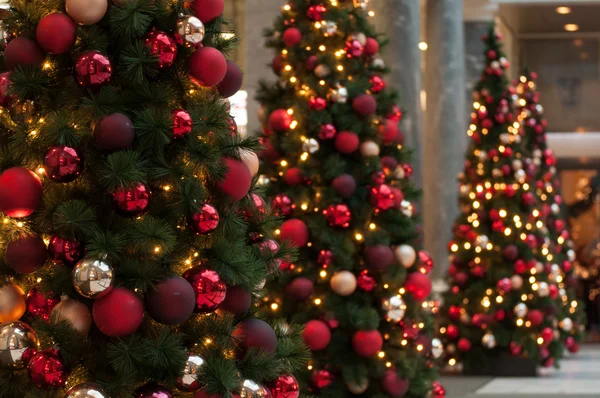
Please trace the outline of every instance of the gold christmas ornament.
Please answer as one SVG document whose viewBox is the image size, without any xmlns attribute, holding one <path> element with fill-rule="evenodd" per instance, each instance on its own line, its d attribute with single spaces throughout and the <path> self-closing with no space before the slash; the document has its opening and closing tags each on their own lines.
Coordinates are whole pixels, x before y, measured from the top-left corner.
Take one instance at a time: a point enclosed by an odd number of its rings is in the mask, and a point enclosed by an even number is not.
<svg viewBox="0 0 600 398">
<path fill-rule="evenodd" d="M 402 320 L 406 312 L 407 307 L 403 299 L 400 295 L 395 295 L 391 297 L 384 299 L 382 303 L 382 307 L 386 315 L 386 319 L 388 322 L 392 322 L 396 323 Z"/>
<path fill-rule="evenodd" d="M 513 275 L 511 278 L 511 285 L 514 290 L 520 290 L 523 284 L 523 280 L 521 276 L 519 275 Z"/>
<path fill-rule="evenodd" d="M 25 295 L 22 289 L 17 284 L 10 283 L 0 287 L 0 323 L 2 323 L 19 320 L 22 317 L 26 310 L 26 306 Z"/>
<path fill-rule="evenodd" d="M 565 318 L 560 322 L 560 326 L 562 330 L 566 332 L 570 332 L 573 328 L 573 322 L 569 317 Z"/>
<path fill-rule="evenodd" d="M 379 156 L 380 152 L 380 148 L 378 144 L 373 141 L 369 140 L 368 141 L 364 141 L 360 146 L 360 152 L 362 156 L 366 157 Z"/>
<path fill-rule="evenodd" d="M 72 279 L 74 286 L 78 293 L 87 298 L 96 299 L 100 298 L 109 293 L 112 288 L 114 279 L 113 267 L 104 260 L 87 258 L 78 262 L 72 272 Z"/>
<path fill-rule="evenodd" d="M 64 320 L 70 323 L 72 327 L 81 333 L 86 334 L 88 333 L 92 323 L 92 317 L 88 307 L 84 304 L 73 299 L 67 298 L 62 301 L 55 306 L 50 315 L 57 321 L 61 321 Z"/>
<path fill-rule="evenodd" d="M 314 72 L 317 77 L 323 78 L 331 74 L 331 70 L 327 65 L 323 64 L 320 64 L 315 67 Z"/>
<path fill-rule="evenodd" d="M 73 387 L 69 390 L 65 396 L 65 398 L 109 398 L 109 396 L 104 392 L 100 386 L 93 383 L 83 383 Z"/>
<path fill-rule="evenodd" d="M 252 176 L 254 176 L 258 173 L 259 167 L 259 161 L 258 157 L 256 153 L 246 149 L 240 149 L 239 151 L 240 157 L 243 163 L 247 166 L 250 171 Z"/>
<path fill-rule="evenodd" d="M 330 286 L 333 291 L 337 294 L 341 296 L 348 296 L 352 294 L 356 290 L 357 284 L 357 280 L 354 274 L 349 271 L 345 270 L 336 272 L 332 277 L 330 281 Z"/>
<path fill-rule="evenodd" d="M 205 35 L 205 28 L 201 20 L 193 16 L 184 16 L 179 18 L 177 22 L 177 31 L 183 42 L 187 46 L 192 47 L 202 42 Z"/>
<path fill-rule="evenodd" d="M 27 349 L 38 350 L 38 340 L 35 331 L 25 322 L 10 322 L 0 325 L 0 366 L 4 368 L 21 369 L 26 367 L 22 360 L 22 356 Z"/>
<path fill-rule="evenodd" d="M 412 246 L 405 244 L 397 246 L 394 250 L 394 254 L 396 261 L 400 264 L 405 268 L 409 268 L 415 263 L 417 254 L 415 250 Z"/>
<path fill-rule="evenodd" d="M 442 343 L 440 339 L 438 338 L 433 338 L 432 341 L 432 345 L 431 352 L 433 357 L 437 359 L 441 357 L 442 356 L 444 352 L 444 348 Z"/>
<path fill-rule="evenodd" d="M 247 379 L 243 381 L 240 391 L 239 398 L 266 398 L 271 396 L 270 391 L 263 386 L 251 380 Z"/>
<path fill-rule="evenodd" d="M 91 25 L 100 21 L 107 12 L 108 4 L 107 0 L 66 0 L 66 10 L 68 15 L 77 23 L 81 25 Z"/>
<path fill-rule="evenodd" d="M 29 123 L 31 123 L 35 114 L 35 105 L 34 101 L 30 100 L 15 100 L 11 106 L 10 109 L 11 118 L 16 121 L 23 121 Z"/>
<path fill-rule="evenodd" d="M 205 365 L 205 360 L 201 356 L 194 354 L 190 354 L 186 362 L 183 372 L 182 376 L 177 380 L 178 386 L 182 389 L 188 391 L 196 391 L 202 387 L 201 383 L 199 379 L 199 375 L 201 368 Z"/>
<path fill-rule="evenodd" d="M 362 394 L 369 388 L 369 383 L 368 379 L 365 379 L 357 383 L 353 381 L 346 382 L 346 385 L 350 393 L 357 395 Z"/>
</svg>

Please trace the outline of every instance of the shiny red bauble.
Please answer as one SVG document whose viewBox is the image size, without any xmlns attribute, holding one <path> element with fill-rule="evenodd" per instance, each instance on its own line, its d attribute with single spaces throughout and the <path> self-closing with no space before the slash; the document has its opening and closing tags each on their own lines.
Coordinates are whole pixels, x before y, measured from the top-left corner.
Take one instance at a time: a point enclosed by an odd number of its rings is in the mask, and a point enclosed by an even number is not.
<svg viewBox="0 0 600 398">
<path fill-rule="evenodd" d="M 111 195 L 112 202 L 115 212 L 124 217 L 138 217 L 145 213 L 149 208 L 151 194 L 148 186 L 143 183 L 138 183 L 131 187 L 122 187 L 115 190 Z"/>
<path fill-rule="evenodd" d="M 366 117 L 371 115 L 375 113 L 377 108 L 377 104 L 375 98 L 368 94 L 362 94 L 353 99 L 352 104 L 353 109 L 359 116 Z"/>
<path fill-rule="evenodd" d="M 319 138 L 323 140 L 327 140 L 332 139 L 334 138 L 337 132 L 336 127 L 332 124 L 322 124 L 320 128 L 319 134 Z"/>
<path fill-rule="evenodd" d="M 381 334 L 378 330 L 359 330 L 353 334 L 352 339 L 352 345 L 355 352 L 359 355 L 365 357 L 372 357 L 376 356 L 383 346 L 383 338 Z"/>
<path fill-rule="evenodd" d="M 46 246 L 42 238 L 39 235 L 32 234 L 28 235 L 25 235 L 15 240 L 10 241 L 7 245 L 5 254 L 6 260 L 6 264 L 15 271 L 22 274 L 29 274 L 34 272 L 43 266 L 47 259 L 47 251 Z"/>
<path fill-rule="evenodd" d="M 371 276 L 369 274 L 367 270 L 363 270 L 357 279 L 357 284 L 358 288 L 362 290 L 367 292 L 371 292 L 377 285 L 376 280 Z"/>
<path fill-rule="evenodd" d="M 30 39 L 23 37 L 16 37 L 7 44 L 4 50 L 4 65 L 7 70 L 12 70 L 19 66 L 23 66 L 27 65 L 38 66 L 42 64 L 45 58 L 44 52 L 36 42 Z"/>
<path fill-rule="evenodd" d="M 323 15 L 327 10 L 325 6 L 321 5 L 313 5 L 308 8 L 307 12 L 307 16 L 310 20 L 315 21 L 320 21 L 323 19 Z"/>
<path fill-rule="evenodd" d="M 125 288 L 118 287 L 112 289 L 107 295 L 94 301 L 92 313 L 95 324 L 102 333 L 110 337 L 121 337 L 129 335 L 133 333 L 139 328 L 142 323 L 144 315 L 144 307 L 142 302 L 138 296 Z"/>
<path fill-rule="evenodd" d="M 391 111 L 386 116 L 386 118 L 393 121 L 397 123 L 399 123 L 402 119 L 403 114 L 401 109 L 396 105 L 393 105 Z"/>
<path fill-rule="evenodd" d="M 166 68 L 171 66 L 175 61 L 177 54 L 177 45 L 176 40 L 165 32 L 157 30 L 152 30 L 146 37 L 144 41 L 144 45 L 150 54 L 156 56 L 159 68 Z"/>
<path fill-rule="evenodd" d="M 437 381 L 433 381 L 432 388 L 430 398 L 445 398 L 446 396 L 446 391 L 442 384 Z"/>
<path fill-rule="evenodd" d="M 283 40 L 286 46 L 289 47 L 293 47 L 299 44 L 302 40 L 302 35 L 301 31 L 297 28 L 293 27 L 290 27 L 285 30 L 283 34 Z"/>
<path fill-rule="evenodd" d="M 228 169 L 223 180 L 219 184 L 218 186 L 220 190 L 234 200 L 238 201 L 246 196 L 251 186 L 252 178 L 251 172 L 246 164 L 239 160 L 231 158 L 222 158 L 222 162 Z"/>
<path fill-rule="evenodd" d="M 358 149 L 360 142 L 359 138 L 357 134 L 351 131 L 340 131 L 335 137 L 335 147 L 340 153 L 345 154 L 352 154 Z"/>
<path fill-rule="evenodd" d="M 282 225 L 280 229 L 280 236 L 281 241 L 290 241 L 294 246 L 299 247 L 303 247 L 308 243 L 309 233 L 307 225 L 302 220 L 298 219 L 290 219 L 285 221 Z"/>
<path fill-rule="evenodd" d="M 396 142 L 402 141 L 402 135 L 399 130 L 397 123 L 387 119 L 379 126 L 379 135 L 381 140 L 383 144 L 388 145 L 392 144 Z"/>
<path fill-rule="evenodd" d="M 369 81 L 370 81 L 371 87 L 371 92 L 376 93 L 378 93 L 384 90 L 386 86 L 386 82 L 379 76 L 372 76 Z"/>
<path fill-rule="evenodd" d="M 364 47 L 363 45 L 359 40 L 355 39 L 351 39 L 346 42 L 345 47 L 345 52 L 348 58 L 357 58 L 363 55 L 364 51 Z"/>
<path fill-rule="evenodd" d="M 44 167 L 46 175 L 51 179 L 57 182 L 66 183 L 74 181 L 82 172 L 84 165 L 83 157 L 81 155 L 76 149 L 66 146 L 54 146 L 47 151 L 44 160 Z"/>
<path fill-rule="evenodd" d="M 305 328 L 303 332 L 303 339 L 306 345 L 313 351 L 320 351 L 325 349 L 329 344 L 331 340 L 331 331 L 328 325 L 324 321 L 318 320 L 312 320 L 306 323 Z"/>
<path fill-rule="evenodd" d="M 339 204 L 335 205 L 331 205 L 326 209 L 322 211 L 327 220 L 330 226 L 346 228 L 350 226 L 351 217 L 351 213 L 347 205 L 343 204 Z"/>
<path fill-rule="evenodd" d="M 93 50 L 85 52 L 78 57 L 74 69 L 77 82 L 81 87 L 89 89 L 96 89 L 109 83 L 112 77 L 112 65 L 108 57 L 98 51 Z"/>
<path fill-rule="evenodd" d="M 369 199 L 371 204 L 380 210 L 387 210 L 391 208 L 395 205 L 395 195 L 392 190 L 389 186 L 385 184 L 381 184 L 381 185 L 371 188 L 370 195 Z"/>
<path fill-rule="evenodd" d="M 553 339 L 554 334 L 553 333 L 552 329 L 550 327 L 546 327 L 541 331 L 540 336 L 544 341 L 544 344 L 549 344 Z"/>
<path fill-rule="evenodd" d="M 58 264 L 62 264 L 68 266 L 74 266 L 77 262 L 83 258 L 85 246 L 80 242 L 74 239 L 70 239 L 55 235 L 50 240 L 48 247 L 48 253 L 52 261 Z"/>
<path fill-rule="evenodd" d="M 377 54 L 379 51 L 379 45 L 378 41 L 374 38 L 367 38 L 366 42 L 364 46 L 364 54 L 370 56 Z"/>
<path fill-rule="evenodd" d="M 172 394 L 166 389 L 162 387 L 150 384 L 141 387 L 136 390 L 133 394 L 133 398 L 173 398 Z M 81 397 L 83 398 L 88 398 L 87 397 Z"/>
<path fill-rule="evenodd" d="M 318 97 L 314 97 L 314 96 L 309 99 L 309 109 L 316 110 L 322 110 L 326 109 L 327 105 L 327 100 L 324 98 Z"/>
<path fill-rule="evenodd" d="M 225 299 L 227 292 L 227 286 L 221 279 L 218 273 L 213 270 L 202 266 L 198 266 L 185 272 L 183 276 L 191 285 L 195 294 L 195 307 L 194 311 L 197 313 L 210 313 L 216 310 Z"/>
<path fill-rule="evenodd" d="M 9 89 L 12 83 L 10 79 L 11 72 L 4 72 L 0 74 L 0 106 L 5 107 L 9 107 L 16 97 L 12 94 L 9 94 Z"/>
<path fill-rule="evenodd" d="M 55 306 L 61 301 L 59 297 L 55 296 L 50 293 L 44 293 L 39 290 L 37 286 L 34 286 L 27 294 L 26 304 L 28 313 L 34 317 L 43 319 L 47 321 L 49 320 L 50 314 Z"/>
<path fill-rule="evenodd" d="M 292 201 L 288 195 L 282 194 L 277 194 L 273 199 L 272 203 L 272 207 L 277 215 L 282 216 L 288 216 L 292 213 L 294 206 Z"/>
<path fill-rule="evenodd" d="M 193 214 L 189 222 L 190 228 L 193 231 L 198 234 L 206 234 L 211 232 L 215 230 L 219 223 L 220 218 L 218 212 L 215 207 L 209 204 L 203 204 L 201 210 L 198 212 Z"/>
<path fill-rule="evenodd" d="M 420 250 L 418 253 L 419 261 L 420 259 L 419 269 L 421 272 L 426 274 L 432 271 L 434 265 L 433 260 L 429 252 L 425 250 Z"/>
<path fill-rule="evenodd" d="M 470 351 L 472 345 L 471 344 L 470 340 L 466 338 L 462 338 L 458 340 L 457 346 L 458 350 L 464 352 Z"/>
<path fill-rule="evenodd" d="M 187 65 L 188 67 L 188 72 L 193 81 L 200 86 L 211 87 L 220 83 L 225 77 L 227 70 L 227 62 L 223 54 L 218 50 L 212 47 L 199 47 L 189 56 Z"/>
<path fill-rule="evenodd" d="M 281 133 L 285 132 L 289 130 L 293 119 L 291 115 L 284 109 L 277 109 L 270 113 L 268 120 L 268 123 L 272 130 L 276 132 Z"/>
<path fill-rule="evenodd" d="M 204 23 L 210 22 L 218 17 L 223 14 L 224 8 L 224 0 L 194 0 L 191 4 L 191 8 L 195 16 L 197 17 Z"/>
<path fill-rule="evenodd" d="M 273 398 L 298 398 L 300 395 L 300 386 L 296 378 L 292 375 L 281 375 L 275 380 L 269 383 L 268 386 L 269 389 Z"/>
<path fill-rule="evenodd" d="M 330 371 L 326 369 L 322 369 L 320 370 L 315 370 L 311 377 L 311 384 L 318 389 L 323 389 L 329 386 L 334 381 L 334 377 Z"/>
<path fill-rule="evenodd" d="M 149 288 L 146 294 L 147 311 L 154 320 L 165 325 L 178 325 L 190 318 L 194 311 L 195 307 L 195 294 L 194 290 L 188 281 L 182 277 L 176 276 L 163 281 L 157 284 L 155 288 Z"/>
<path fill-rule="evenodd" d="M 446 332 L 446 336 L 450 339 L 454 340 L 454 339 L 458 338 L 459 334 L 459 330 L 457 326 L 450 324 L 452 325 L 448 325 Z"/>
<path fill-rule="evenodd" d="M 29 362 L 28 369 L 29 376 L 33 384 L 39 388 L 47 389 L 52 388 L 60 388 L 64 386 L 68 376 L 68 372 L 66 367 L 62 362 L 56 349 L 47 349 L 36 353 L 35 353 Z"/>
<path fill-rule="evenodd" d="M 409 274 L 405 282 L 405 288 L 407 292 L 412 294 L 416 301 L 422 302 L 427 299 L 431 292 L 432 287 L 431 282 L 428 276 L 423 274 L 419 272 L 414 272 Z"/>
<path fill-rule="evenodd" d="M 186 110 L 180 109 L 176 109 L 171 112 L 171 117 L 173 120 L 173 124 L 172 135 L 174 139 L 179 139 L 183 138 L 191 133 L 193 124 L 191 116 Z"/>
<path fill-rule="evenodd" d="M 230 97 L 239 91 L 242 86 L 243 80 L 243 76 L 242 72 L 238 66 L 232 61 L 227 60 L 227 70 L 225 76 L 222 81 L 218 84 L 217 88 L 219 93 L 224 97 Z"/>
<path fill-rule="evenodd" d="M 40 203 L 42 198 L 42 184 L 39 178 L 31 171 L 22 167 L 14 167 L 4 171 L 0 176 L 0 211 L 7 216 L 15 218 L 21 218 L 29 216 L 36 210 Z"/>
<path fill-rule="evenodd" d="M 70 17 L 62 13 L 54 13 L 44 16 L 39 22 L 36 29 L 36 39 L 39 45 L 47 52 L 51 54 L 63 54 L 69 51 L 75 43 L 77 37 L 76 32 L 76 24 Z"/>
<path fill-rule="evenodd" d="M 96 145 L 100 150 L 107 151 L 113 151 L 126 149 L 132 146 L 135 138 L 135 130 L 132 121 L 125 115 L 121 113 L 114 113 L 104 117 L 95 124 L 94 131 L 94 137 Z"/>
<path fill-rule="evenodd" d="M 238 355 L 243 357 L 249 348 L 261 349 L 269 353 L 273 353 L 277 351 L 278 341 L 276 335 L 273 329 L 269 324 L 262 320 L 254 318 L 250 318 L 238 324 L 231 335 L 239 342 L 238 349 Z"/>
</svg>

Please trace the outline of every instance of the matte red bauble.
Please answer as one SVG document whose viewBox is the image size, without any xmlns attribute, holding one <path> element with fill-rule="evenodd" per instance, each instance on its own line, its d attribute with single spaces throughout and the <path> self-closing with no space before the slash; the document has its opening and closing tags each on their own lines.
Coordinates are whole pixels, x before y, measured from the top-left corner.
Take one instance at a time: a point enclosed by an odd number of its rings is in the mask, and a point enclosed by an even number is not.
<svg viewBox="0 0 600 398">
<path fill-rule="evenodd" d="M 220 305 L 219 310 L 226 311 L 232 314 L 237 317 L 240 317 L 247 313 L 251 306 L 252 300 L 252 293 L 245 289 L 241 287 L 237 286 L 227 286 L 227 291 L 225 299 Z"/>
<path fill-rule="evenodd" d="M 104 55 L 97 51 L 93 50 L 84 53 L 77 59 L 74 70 L 77 83 L 84 88 L 91 89 L 101 88 L 100 87 L 109 83 L 112 77 L 112 66 L 110 60 Z"/>
<path fill-rule="evenodd" d="M 49 320 L 50 314 L 55 306 L 61 301 L 60 298 L 55 296 L 50 293 L 49 294 L 40 292 L 37 286 L 36 286 L 31 289 L 27 295 L 26 303 L 27 307 L 27 311 L 34 317 L 43 319 L 47 321 Z"/>
<path fill-rule="evenodd" d="M 120 215 L 124 217 L 137 217 L 143 214 L 148 210 L 151 194 L 149 188 L 143 183 L 138 183 L 134 186 L 129 188 L 119 188 L 112 193 L 111 196 L 114 210 Z"/>
<path fill-rule="evenodd" d="M 384 90 L 386 86 L 386 82 L 379 76 L 372 76 L 369 81 L 370 81 L 371 87 L 371 92 L 376 93 L 378 93 Z"/>
<path fill-rule="evenodd" d="M 193 81 L 200 86 L 211 87 L 220 83 L 225 77 L 227 70 L 227 62 L 223 54 L 218 50 L 212 47 L 199 47 L 188 57 L 188 72 Z"/>
<path fill-rule="evenodd" d="M 531 326 L 534 327 L 541 325 L 544 319 L 544 315 L 541 310 L 534 309 L 532 309 L 527 312 L 527 320 L 531 322 Z"/>
<path fill-rule="evenodd" d="M 6 247 L 6 264 L 15 271 L 22 274 L 29 274 L 34 272 L 45 264 L 47 257 L 47 253 L 46 246 L 43 240 L 40 236 L 31 234 L 21 237 L 8 243 Z"/>
<path fill-rule="evenodd" d="M 144 315 L 144 307 L 142 302 L 136 294 L 124 288 L 119 287 L 113 289 L 105 296 L 94 301 L 92 313 L 94 322 L 100 331 L 104 334 L 111 337 L 121 337 L 129 335 L 133 333 L 139 328 L 142 323 Z"/>
<path fill-rule="evenodd" d="M 14 167 L 4 171 L 0 176 L 0 211 L 7 216 L 15 218 L 21 218 L 29 216 L 36 210 L 40 203 L 42 198 L 42 184 L 39 178 L 31 171 L 22 167 Z"/>
<path fill-rule="evenodd" d="M 76 149 L 66 146 L 54 146 L 47 151 L 44 160 L 44 167 L 46 175 L 56 182 L 66 183 L 74 181 L 82 172 L 84 164 L 83 159 Z"/>
<path fill-rule="evenodd" d="M 374 114 L 377 108 L 377 104 L 375 98 L 368 94 L 362 94 L 353 99 L 352 106 L 354 111 L 360 116 L 365 117 Z"/>
<path fill-rule="evenodd" d="M 16 37 L 7 44 L 4 50 L 4 65 L 7 70 L 12 70 L 18 66 L 31 65 L 36 66 L 41 65 L 45 57 L 44 52 L 36 42 L 30 39 L 23 37 Z"/>
<path fill-rule="evenodd" d="M 289 130 L 293 119 L 291 115 L 284 109 L 277 109 L 270 113 L 268 120 L 268 123 L 272 130 L 276 132 L 281 133 L 285 132 Z"/>
<path fill-rule="evenodd" d="M 393 398 L 402 398 L 408 391 L 409 385 L 409 381 L 400 377 L 394 369 L 390 369 L 386 371 L 386 372 L 380 383 L 383 391 Z"/>
<path fill-rule="evenodd" d="M 383 338 L 381 334 L 378 330 L 359 330 L 353 334 L 352 339 L 352 345 L 355 352 L 359 355 L 365 357 L 374 357 L 382 349 L 383 345 Z"/>
<path fill-rule="evenodd" d="M 471 348 L 471 343 L 469 339 L 465 338 L 460 338 L 457 344 L 457 347 L 459 351 L 466 352 L 470 350 Z"/>
<path fill-rule="evenodd" d="M 407 292 L 411 293 L 416 301 L 423 302 L 430 295 L 432 287 L 429 277 L 419 272 L 414 272 L 409 274 L 405 282 L 405 288 Z"/>
<path fill-rule="evenodd" d="M 347 198 L 351 197 L 354 193 L 356 189 L 356 181 L 352 175 L 348 174 L 343 174 L 334 178 L 332 182 L 332 186 L 336 192 L 342 196 L 342 197 Z"/>
<path fill-rule="evenodd" d="M 343 204 L 339 204 L 335 205 L 331 205 L 326 209 L 322 211 L 327 220 L 330 226 L 346 228 L 349 227 L 351 219 L 351 213 L 347 205 Z"/>
<path fill-rule="evenodd" d="M 280 75 L 282 70 L 283 70 L 283 58 L 279 55 L 278 55 L 274 57 L 272 61 L 271 66 L 273 70 L 276 75 Z"/>
<path fill-rule="evenodd" d="M 119 113 L 114 113 L 104 117 L 95 124 L 94 131 L 94 137 L 96 145 L 100 150 L 109 151 L 113 151 L 126 149 L 132 146 L 135 138 L 135 132 L 133 123 L 126 115 Z"/>
<path fill-rule="evenodd" d="M 378 209 L 383 210 L 387 210 L 395 205 L 395 195 L 389 186 L 385 184 L 380 185 L 372 188 L 370 194 L 370 203 Z"/>
<path fill-rule="evenodd" d="M 173 127 L 172 134 L 174 139 L 179 139 L 184 137 L 191 133 L 193 124 L 191 116 L 186 110 L 180 109 L 176 109 L 171 112 L 171 117 L 173 120 Z"/>
<path fill-rule="evenodd" d="M 154 288 L 149 288 L 146 294 L 147 311 L 153 319 L 160 323 L 167 325 L 177 325 L 187 320 L 193 314 L 195 306 L 195 294 L 194 290 L 188 281 L 181 277 L 176 276 L 161 282 Z"/>
<path fill-rule="evenodd" d="M 335 146 L 338 151 L 343 154 L 350 154 L 354 152 L 358 149 L 360 143 L 359 138 L 357 134 L 351 131 L 340 131 L 335 137 Z"/>
<path fill-rule="evenodd" d="M 220 218 L 218 213 L 215 207 L 209 204 L 204 204 L 199 212 L 193 214 L 189 223 L 191 230 L 198 234 L 206 234 L 211 232 L 215 230 L 219 223 Z"/>
<path fill-rule="evenodd" d="M 294 167 L 290 168 L 285 172 L 284 179 L 287 184 L 291 186 L 294 186 L 302 184 L 305 181 L 304 176 L 302 170 L 298 167 Z"/>
<path fill-rule="evenodd" d="M 80 242 L 74 239 L 68 239 L 55 235 L 50 240 L 48 247 L 48 253 L 52 261 L 56 263 L 68 266 L 74 266 L 77 262 L 83 258 L 84 252 L 84 245 Z"/>
<path fill-rule="evenodd" d="M 254 318 L 250 318 L 238 324 L 234 330 L 232 335 L 239 343 L 238 347 L 240 356 L 244 356 L 249 348 L 263 349 L 269 353 L 275 353 L 279 342 L 273 329 L 269 324 L 262 320 Z"/>
<path fill-rule="evenodd" d="M 60 388 L 65 385 L 68 375 L 66 367 L 62 362 L 59 357 L 57 350 L 53 349 L 47 349 L 36 353 L 35 353 L 29 362 L 28 369 L 29 376 L 33 384 L 40 388 L 46 389 L 51 388 Z"/>
<path fill-rule="evenodd" d="M 183 276 L 191 285 L 195 294 L 195 307 L 194 311 L 197 313 L 209 313 L 215 311 L 225 299 L 227 292 L 227 287 L 220 277 L 217 272 L 211 269 L 199 266 L 185 272 Z"/>
<path fill-rule="evenodd" d="M 379 129 L 379 135 L 381 139 L 383 144 L 388 145 L 395 143 L 399 139 L 400 133 L 397 123 L 390 120 L 386 119 L 383 124 L 380 124 Z"/>
<path fill-rule="evenodd" d="M 284 222 L 279 230 L 281 231 L 280 236 L 281 241 L 290 241 L 294 246 L 299 247 L 303 247 L 307 244 L 309 235 L 308 227 L 306 225 L 303 220 L 297 219 L 289 219 Z"/>
<path fill-rule="evenodd" d="M 228 170 L 224 179 L 220 182 L 218 186 L 221 191 L 237 202 L 246 196 L 251 186 L 252 176 L 246 164 L 239 160 L 231 158 L 222 158 L 221 161 L 227 166 Z"/>
<path fill-rule="evenodd" d="M 287 295 L 297 301 L 301 302 L 305 301 L 309 299 L 313 292 L 314 288 L 313 282 L 309 279 L 305 277 L 297 277 L 286 287 L 286 291 Z"/>
<path fill-rule="evenodd" d="M 195 16 L 199 18 L 204 24 L 211 21 L 223 14 L 224 8 L 224 0 L 194 0 L 191 4 L 191 8 Z"/>
<path fill-rule="evenodd" d="M 331 340 L 331 332 L 329 326 L 324 322 L 320 320 L 312 320 L 306 323 L 305 328 L 303 332 L 303 338 L 306 345 L 313 351 L 320 351 L 326 348 L 329 344 Z"/>
<path fill-rule="evenodd" d="M 375 271 L 379 272 L 383 272 L 387 270 L 394 262 L 394 255 L 392 249 L 388 245 L 378 244 L 377 245 L 367 246 L 364 250 L 364 260 L 368 268 Z"/>
<path fill-rule="evenodd" d="M 242 72 L 238 66 L 233 61 L 227 60 L 227 70 L 225 76 L 222 81 L 218 84 L 217 88 L 219 92 L 222 96 L 227 98 L 232 96 L 239 91 L 242 86 L 243 80 L 243 76 Z"/>
<path fill-rule="evenodd" d="M 364 51 L 365 55 L 371 56 L 377 54 L 379 51 L 379 45 L 378 41 L 374 38 L 367 38 L 366 43 L 364 46 Z"/>
<path fill-rule="evenodd" d="M 47 52 L 51 54 L 63 54 L 69 51 L 75 43 L 76 39 L 76 24 L 70 17 L 62 13 L 55 13 L 44 16 L 39 22 L 36 29 L 36 39 L 39 45 Z"/>
<path fill-rule="evenodd" d="M 166 68 L 171 66 L 175 61 L 177 54 L 177 45 L 176 40 L 165 32 L 157 30 L 152 30 L 146 37 L 144 44 L 150 54 L 155 56 L 158 60 L 158 68 Z"/>
<path fill-rule="evenodd" d="M 289 47 L 293 47 L 300 43 L 302 40 L 302 34 L 300 30 L 294 27 L 291 27 L 286 29 L 283 34 L 283 40 L 286 46 Z"/>
<path fill-rule="evenodd" d="M 332 124 L 325 124 L 320 127 L 319 136 L 320 139 L 325 140 L 333 139 L 336 135 L 337 131 L 334 125 Z"/>
<path fill-rule="evenodd" d="M 300 395 L 300 387 L 298 382 L 296 378 L 292 375 L 281 375 L 275 380 L 269 383 L 268 387 L 269 387 L 272 397 L 273 398 L 298 398 Z"/>
<path fill-rule="evenodd" d="M 274 197 L 272 204 L 273 209 L 274 209 L 276 214 L 280 216 L 288 216 L 292 213 L 294 206 L 292 201 L 289 196 L 283 194 L 279 194 Z"/>
</svg>

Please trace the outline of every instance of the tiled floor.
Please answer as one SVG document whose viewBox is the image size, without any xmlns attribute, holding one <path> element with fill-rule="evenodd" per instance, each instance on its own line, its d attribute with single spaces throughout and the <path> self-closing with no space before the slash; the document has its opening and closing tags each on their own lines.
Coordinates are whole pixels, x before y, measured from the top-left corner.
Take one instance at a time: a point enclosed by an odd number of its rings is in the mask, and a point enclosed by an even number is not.
<svg viewBox="0 0 600 398">
<path fill-rule="evenodd" d="M 509 397 L 518 398 L 556 398 L 560 397 L 571 398 L 583 398 L 600 397 L 600 346 L 583 346 L 581 351 L 577 356 L 564 358 L 561 363 L 561 368 L 557 370 L 544 371 L 539 378 L 502 378 L 468 377 L 455 376 L 442 378 L 442 383 L 446 388 L 448 398 L 505 398 Z"/>
</svg>

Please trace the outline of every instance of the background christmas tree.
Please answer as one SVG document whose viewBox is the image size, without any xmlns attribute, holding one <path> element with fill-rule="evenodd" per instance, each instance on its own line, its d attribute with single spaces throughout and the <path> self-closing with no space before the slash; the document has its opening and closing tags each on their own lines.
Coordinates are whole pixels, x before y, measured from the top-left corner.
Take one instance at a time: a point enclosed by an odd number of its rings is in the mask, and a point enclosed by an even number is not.
<svg viewBox="0 0 600 398">
<path fill-rule="evenodd" d="M 273 327 L 252 314 L 264 280 L 279 257 L 292 255 L 289 249 L 279 248 L 270 237 L 277 221 L 253 187 L 253 175 L 258 171 L 257 140 L 241 138 L 229 113 L 227 97 L 239 90 L 242 78 L 239 68 L 224 57 L 236 40 L 223 36 L 223 0 L 169 1 L 64 1 L 15 0 L 2 24 L 3 65 L 0 77 L 0 276 L 0 397 L 155 397 L 266 397 L 298 397 L 298 384 L 290 373 L 304 366 L 305 353 L 298 328 L 273 321 Z"/>
<path fill-rule="evenodd" d="M 283 276 L 269 288 L 270 294 L 265 301 L 265 311 L 305 323 L 304 339 L 313 351 L 313 358 L 301 381 L 312 393 L 326 397 L 425 397 L 431 390 L 434 397 L 444 397 L 444 388 L 435 382 L 436 370 L 433 362 L 442 352 L 440 341 L 432 338 L 432 303 L 427 300 L 432 287 L 428 275 L 433 265 L 426 251 L 416 251 L 420 234 L 414 203 L 419 194 L 410 180 L 409 154 L 402 144 L 403 136 L 398 127 L 402 113 L 396 105 L 397 93 L 387 87 L 383 77 L 387 71 L 378 52 L 382 39 L 367 20 L 367 11 L 360 2 L 294 0 L 283 6 L 282 14 L 267 33 L 267 45 L 277 51 L 271 67 L 280 78 L 276 83 L 263 85 L 258 97 L 262 105 L 260 116 L 264 126 L 263 183 L 267 184 L 274 208 L 287 219 L 277 233 L 281 242 L 289 241 L 301 249 L 298 262 L 283 261 L 280 266 Z"/>
<path fill-rule="evenodd" d="M 550 270 L 550 279 L 558 289 L 558 296 L 561 303 L 557 317 L 559 324 L 560 335 L 563 343 L 570 352 L 575 353 L 579 351 L 579 343 L 582 339 L 585 326 L 585 316 L 583 304 L 577 300 L 575 288 L 577 283 L 574 273 L 575 250 L 570 235 L 566 216 L 563 210 L 563 201 L 560 191 L 560 181 L 556 169 L 556 158 L 553 152 L 547 145 L 546 132 L 547 121 L 543 118 L 543 108 L 540 102 L 540 95 L 536 88 L 537 73 L 525 71 L 515 84 L 516 88 L 518 120 L 525 130 L 528 148 L 532 155 L 533 163 L 537 167 L 536 184 L 537 195 L 541 200 L 541 211 L 544 218 L 550 240 L 550 244 L 546 259 L 546 271 Z"/>
<path fill-rule="evenodd" d="M 551 279 L 546 265 L 551 243 L 546 230 L 539 197 L 536 192 L 536 168 L 528 152 L 527 136 L 517 120 L 513 104 L 513 92 L 509 88 L 505 72 L 509 65 L 502 51 L 500 35 L 495 33 L 492 27 L 484 39 L 486 66 L 474 93 L 474 103 L 468 135 L 471 141 L 466 157 L 464 172 L 459 177 L 461 214 L 454 225 L 454 240 L 450 242 L 450 290 L 445 296 L 443 312 L 446 320 L 441 329 L 446 343 L 449 365 L 464 362 L 467 371 L 490 371 L 499 357 L 507 353 L 541 362 L 546 367 L 562 354 L 562 345 L 556 336 L 559 306 L 558 289 Z"/>
</svg>

